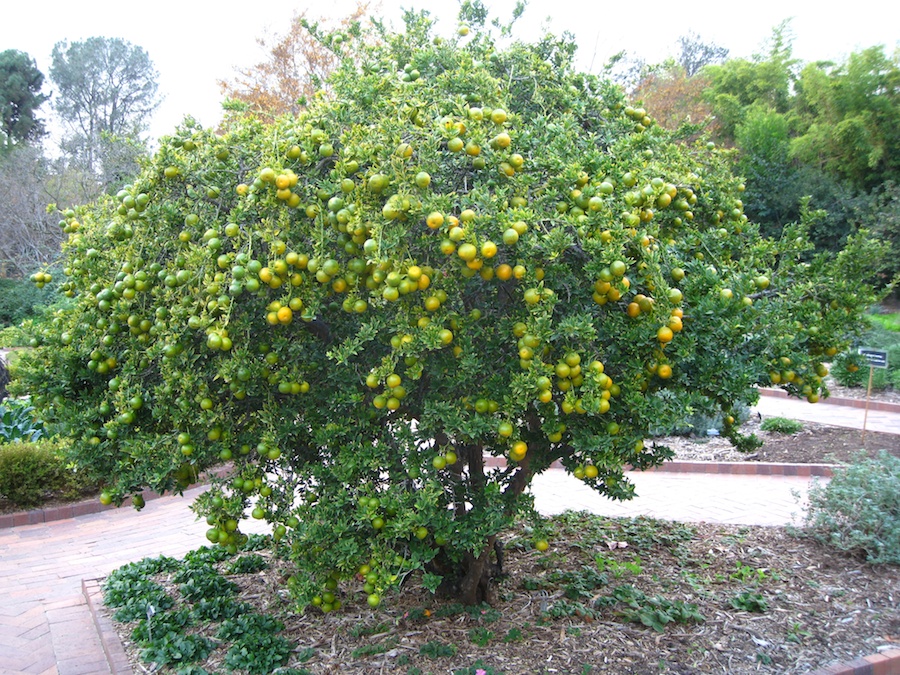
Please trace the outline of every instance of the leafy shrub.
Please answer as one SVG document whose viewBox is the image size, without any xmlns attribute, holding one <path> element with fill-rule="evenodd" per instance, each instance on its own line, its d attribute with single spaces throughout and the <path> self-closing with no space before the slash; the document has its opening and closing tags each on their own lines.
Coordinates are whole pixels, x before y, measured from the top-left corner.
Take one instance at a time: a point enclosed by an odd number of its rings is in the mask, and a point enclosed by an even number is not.
<svg viewBox="0 0 900 675">
<path fill-rule="evenodd" d="M 808 507 L 802 532 L 831 547 L 864 557 L 867 562 L 874 564 L 900 564 L 900 466 L 900 459 L 883 451 L 875 458 L 862 457 L 845 468 L 836 470 L 830 482 L 824 486 L 817 483 L 810 490 Z"/>
<path fill-rule="evenodd" d="M 760 426 L 761 430 L 766 431 L 770 431 L 785 434 L 793 434 L 797 433 L 803 429 L 803 424 L 797 421 L 781 417 L 773 417 L 763 420 Z"/>
<path fill-rule="evenodd" d="M 366 567 L 371 602 L 417 570 L 426 589 L 443 585 L 469 606 L 488 597 L 498 534 L 533 511 L 527 485 L 556 461 L 599 493 L 625 500 L 635 491 L 622 467 L 649 468 L 672 457 L 664 446 L 643 444 L 650 426 L 679 423 L 695 407 L 722 414 L 729 436 L 740 405 L 775 363 L 789 363 L 795 375 L 782 386 L 794 395 L 818 396 L 820 356 L 845 345 L 875 294 L 862 282 L 880 267 L 888 249 L 861 232 L 838 256 L 811 255 L 806 214 L 777 241 L 763 241 L 743 213 L 742 183 L 731 173 L 732 157 L 711 145 L 684 146 L 625 100 L 619 86 L 573 70 L 574 43 L 564 38 L 498 48 L 478 3 L 463 3 L 463 18 L 475 33 L 466 41 L 433 40 L 428 17 L 408 12 L 403 35 L 377 30 L 373 40 L 353 40 L 328 86 L 332 95 L 268 126 L 235 116 L 221 133 L 187 122 L 165 141 L 135 181 L 111 200 L 62 213 L 67 275 L 60 288 L 72 304 L 34 335 L 38 348 L 20 359 L 16 386 L 31 392 L 46 421 L 72 430 L 77 459 L 111 480 L 110 497 L 117 501 L 140 487 L 171 490 L 214 463 L 234 460 L 196 504 L 210 540 L 233 551 L 245 541 L 239 522 L 248 514 L 268 520 L 298 569 L 289 588 L 301 607 L 323 599 Z M 507 459 L 509 471 L 489 471 L 484 456 Z"/>
<path fill-rule="evenodd" d="M 854 348 L 841 354 L 835 358 L 831 371 L 832 375 L 840 385 L 850 387 L 868 387 L 869 369 L 866 360 L 857 352 L 858 346 L 863 346 L 886 351 L 888 355 L 888 369 L 874 368 L 872 374 L 872 390 L 883 390 L 889 388 L 900 389 L 900 334 L 880 320 L 881 315 L 869 315 L 869 319 L 873 322 L 871 328 L 858 338 Z M 896 315 L 884 315 L 891 317 Z"/>
<path fill-rule="evenodd" d="M 34 409 L 27 400 L 17 399 L 9 399 L 0 404 L 0 443 L 7 443 L 20 440 L 37 441 L 47 435 L 42 422 L 34 414 Z"/>
<path fill-rule="evenodd" d="M 49 304 L 56 297 L 51 288 L 37 288 L 35 284 L 25 279 L 18 279 L 0 278 L 0 327 L 14 325 L 36 314 L 36 307 Z"/>
<path fill-rule="evenodd" d="M 40 505 L 49 494 L 57 494 L 65 499 L 77 497 L 78 494 L 92 486 L 83 476 L 70 468 L 63 454 L 68 442 L 45 440 L 33 442 L 14 443 L 0 446 L 0 494 L 18 506 L 28 508 Z"/>
</svg>

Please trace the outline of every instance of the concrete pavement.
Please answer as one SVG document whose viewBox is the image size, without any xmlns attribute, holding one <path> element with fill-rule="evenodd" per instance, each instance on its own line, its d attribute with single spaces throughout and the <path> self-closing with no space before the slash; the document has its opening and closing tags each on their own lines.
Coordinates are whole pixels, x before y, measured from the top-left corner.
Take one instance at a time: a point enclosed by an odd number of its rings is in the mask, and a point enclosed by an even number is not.
<svg viewBox="0 0 900 675">
<path fill-rule="evenodd" d="M 766 417 L 778 416 L 801 421 L 808 421 L 863 430 L 864 421 L 867 431 L 887 433 L 900 435 L 900 404 L 888 405 L 880 404 L 877 406 L 891 410 L 876 409 L 876 403 L 872 402 L 867 413 L 864 407 L 864 401 L 849 399 L 828 399 L 812 404 L 803 399 L 789 398 L 783 396 L 781 390 L 765 390 L 754 409 Z"/>
</svg>

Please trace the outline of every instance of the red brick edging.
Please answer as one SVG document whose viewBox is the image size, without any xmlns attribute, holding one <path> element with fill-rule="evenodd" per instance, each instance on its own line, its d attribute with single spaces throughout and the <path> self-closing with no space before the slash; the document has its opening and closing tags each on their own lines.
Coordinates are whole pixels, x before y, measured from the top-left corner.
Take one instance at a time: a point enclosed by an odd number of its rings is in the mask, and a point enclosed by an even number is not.
<svg viewBox="0 0 900 675">
<path fill-rule="evenodd" d="M 96 513 L 117 508 L 114 504 L 104 505 L 96 497 L 88 500 L 59 506 L 18 512 L 0 515 L 0 529 L 57 521 Z M 150 490 L 144 490 L 141 494 L 146 502 L 154 500 L 162 496 Z M 131 497 L 123 501 L 123 506 L 131 506 Z"/>
<path fill-rule="evenodd" d="M 900 675 L 900 649 L 889 649 L 876 654 L 858 658 L 848 662 L 838 663 L 812 671 L 809 675 Z"/>
<path fill-rule="evenodd" d="M 93 620 L 111 675 L 133 675 L 133 670 L 130 665 L 124 648 L 109 618 L 98 609 L 103 605 L 101 588 L 99 579 L 83 579 L 82 584 L 82 591 Z"/>
</svg>

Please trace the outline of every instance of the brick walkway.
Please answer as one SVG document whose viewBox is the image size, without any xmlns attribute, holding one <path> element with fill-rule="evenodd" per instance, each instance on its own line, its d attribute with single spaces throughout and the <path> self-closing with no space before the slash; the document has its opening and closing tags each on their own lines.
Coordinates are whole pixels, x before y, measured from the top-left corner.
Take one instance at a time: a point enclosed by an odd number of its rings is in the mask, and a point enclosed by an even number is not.
<svg viewBox="0 0 900 675">
<path fill-rule="evenodd" d="M 188 492 L 184 498 L 166 497 L 148 502 L 141 514 L 128 509 L 106 511 L 65 520 L 0 529 L 0 592 L 5 601 L 0 604 L 0 675 L 38 674 L 91 675 L 110 672 L 81 587 L 82 580 L 100 577 L 127 562 L 162 554 L 179 556 L 202 544 L 206 525 L 197 521 L 187 507 L 200 488 Z M 806 494 L 810 479 L 797 477 L 697 474 L 658 472 L 631 475 L 640 497 L 625 504 L 609 502 L 560 470 L 552 470 L 534 480 L 533 490 L 539 511 L 549 515 L 569 508 L 613 516 L 646 515 L 677 520 L 745 524 L 777 525 L 789 522 L 802 508 L 792 493 Z M 799 415 L 818 415 L 812 420 L 854 426 L 855 419 L 862 420 L 862 410 L 844 410 L 835 405 L 799 403 L 798 413 L 787 406 L 794 403 L 765 396 L 758 407 L 763 414 L 810 419 Z M 900 413 L 870 413 L 868 429 L 900 432 Z M 256 531 L 262 531 L 261 523 L 254 523 Z"/>
</svg>

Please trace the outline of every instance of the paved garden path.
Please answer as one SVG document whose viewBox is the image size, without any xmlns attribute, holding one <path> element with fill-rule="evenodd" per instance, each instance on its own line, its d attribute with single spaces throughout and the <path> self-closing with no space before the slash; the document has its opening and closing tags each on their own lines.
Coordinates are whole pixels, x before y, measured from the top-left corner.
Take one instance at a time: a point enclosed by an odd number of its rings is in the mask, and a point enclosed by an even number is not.
<svg viewBox="0 0 900 675">
<path fill-rule="evenodd" d="M 188 505 L 201 488 L 196 488 L 182 497 L 165 497 L 150 501 L 140 514 L 127 507 L 53 522 L 0 529 L 0 662 L 0 675 L 36 674 L 91 675 L 110 672 L 82 590 L 82 580 L 100 577 L 125 563 L 160 554 L 179 556 L 204 543 L 205 523 L 196 520 Z M 539 511 L 549 514 L 569 509 L 581 509 L 612 516 L 646 515 L 676 520 L 769 525 L 787 524 L 801 509 L 793 494 L 806 495 L 810 479 L 781 476 L 694 474 L 663 472 L 632 474 L 639 497 L 623 505 L 603 499 L 560 470 L 552 470 L 535 480 L 533 490 Z M 850 426 L 861 426 L 863 411 L 829 404 L 800 404 L 795 411 L 793 402 L 765 396 L 758 409 L 765 415 L 777 415 Z M 900 413 L 869 413 L 869 430 L 900 433 Z"/>
</svg>

